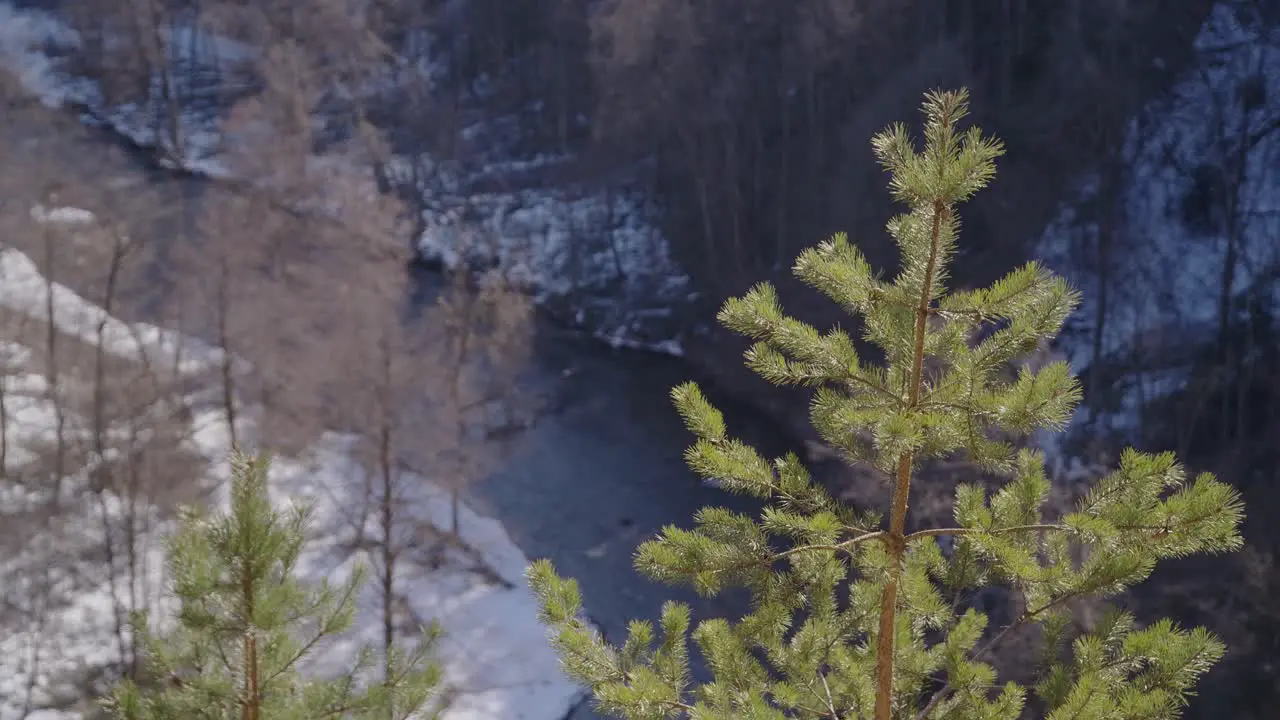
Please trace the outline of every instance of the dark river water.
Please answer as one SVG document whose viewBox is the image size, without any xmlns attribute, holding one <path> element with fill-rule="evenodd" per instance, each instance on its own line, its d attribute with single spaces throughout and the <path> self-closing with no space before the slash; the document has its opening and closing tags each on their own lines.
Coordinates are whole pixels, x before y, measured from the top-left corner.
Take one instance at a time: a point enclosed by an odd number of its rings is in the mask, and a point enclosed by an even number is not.
<svg viewBox="0 0 1280 720">
<path fill-rule="evenodd" d="M 557 412 L 543 417 L 518 443 L 505 467 L 473 488 L 472 502 L 481 512 L 500 519 L 527 556 L 551 558 L 562 574 L 579 579 L 587 612 L 613 642 L 625 637 L 627 622 L 633 618 L 655 618 L 664 600 L 674 598 L 691 601 L 697 615 L 736 613 L 743 608 L 742 598 L 700 600 L 691 594 L 649 582 L 633 570 L 630 559 L 637 543 L 671 522 L 686 526 L 699 507 L 715 503 L 746 509 L 750 505 L 700 483 L 683 464 L 681 454 L 690 439 L 666 397 L 671 386 L 687 378 L 687 371 L 674 359 L 628 352 L 603 351 L 582 341 L 546 341 L 538 357 L 550 375 L 558 367 L 574 369 L 569 378 L 557 378 L 563 399 Z M 585 707 L 573 717 L 595 717 Z"/>
</svg>

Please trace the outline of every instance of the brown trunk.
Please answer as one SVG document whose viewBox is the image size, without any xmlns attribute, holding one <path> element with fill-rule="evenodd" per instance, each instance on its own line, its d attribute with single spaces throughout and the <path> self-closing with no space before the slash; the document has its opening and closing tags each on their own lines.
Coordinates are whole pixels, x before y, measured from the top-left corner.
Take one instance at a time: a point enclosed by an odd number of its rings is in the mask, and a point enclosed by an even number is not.
<svg viewBox="0 0 1280 720">
<path fill-rule="evenodd" d="M 451 470 L 452 474 L 450 512 L 450 534 L 456 539 L 460 540 L 460 499 L 465 470 L 463 456 L 463 446 L 465 434 L 465 421 L 462 398 L 462 373 L 464 364 L 468 359 L 472 330 L 474 323 L 473 315 L 476 299 L 471 294 L 471 282 L 463 282 L 461 289 L 453 289 L 466 295 L 463 300 L 465 309 L 462 319 L 452 318 L 456 322 L 455 329 L 456 351 L 451 359 L 448 382 L 450 397 L 450 410 L 455 414 L 454 433 L 455 466 Z"/>
<path fill-rule="evenodd" d="M 97 464 L 92 485 L 96 495 L 103 532 L 104 554 L 108 572 L 108 584 L 118 651 L 121 663 L 131 674 L 132 668 L 127 656 L 126 611 L 116 590 L 116 549 L 105 492 L 110 485 L 110 472 L 106 465 L 107 448 L 106 437 L 107 428 L 105 387 L 106 379 L 105 334 L 107 323 L 113 311 L 116 288 L 125 250 L 118 235 L 109 263 L 102 304 L 103 313 L 96 328 L 96 341 L 94 349 L 94 377 L 92 397 L 92 440 Z"/>
<path fill-rule="evenodd" d="M 391 445 L 389 428 L 384 426 L 380 435 L 380 462 L 382 471 L 383 491 L 382 507 L 383 545 L 383 575 L 382 580 L 384 661 L 386 676 L 390 678 L 391 668 L 391 651 L 394 640 L 393 604 L 395 561 L 395 555 L 393 525 L 393 473 L 391 465 Z"/>
<path fill-rule="evenodd" d="M 909 451 L 899 458 L 892 502 L 889 528 L 884 540 L 890 557 L 889 576 L 882 595 L 876 651 L 876 720 L 892 720 L 894 685 L 893 673 L 894 667 L 896 612 L 899 584 L 906 547 L 905 536 L 905 525 L 908 508 L 913 458 Z M 908 407 L 914 409 L 920 402 L 926 329 L 936 266 L 942 220 L 949 209 L 940 202 L 934 201 L 930 254 L 926 269 L 922 292 L 916 310 L 913 362 L 908 393 Z"/>
<path fill-rule="evenodd" d="M 241 588 L 247 625 L 244 632 L 243 649 L 244 695 L 241 700 L 242 710 L 242 720 L 261 720 L 260 715 L 261 696 L 258 657 L 253 625 L 254 595 L 251 575 L 248 566 L 242 569 L 243 574 Z"/>
<path fill-rule="evenodd" d="M 384 337 L 382 343 L 383 366 L 381 395 L 383 415 L 379 436 L 379 462 L 382 479 L 382 497 L 381 510 L 383 569 L 382 575 L 384 678 L 389 682 L 392 674 L 391 656 L 394 639 L 394 582 L 397 551 L 394 545 L 394 472 L 392 426 L 392 363 L 390 342 Z"/>
<path fill-rule="evenodd" d="M 223 404 L 230 443 L 233 448 L 238 447 L 237 436 L 237 425 L 236 396 L 229 314 L 230 295 L 228 285 L 230 281 L 230 273 L 226 260 L 222 258 L 218 272 L 217 306 L 218 340 L 222 350 L 221 377 L 221 387 Z"/>
<path fill-rule="evenodd" d="M 59 363 L 60 349 L 59 336 L 56 328 L 57 316 L 54 294 L 56 279 L 56 263 L 55 240 L 53 231 L 46 226 L 44 233 L 44 251 L 46 306 L 46 350 L 47 356 L 46 375 L 55 417 L 55 449 L 53 475 L 53 493 L 51 503 L 55 513 L 60 508 L 62 487 L 66 470 L 66 456 L 68 449 L 66 434 L 66 415 L 61 392 Z M 45 203 L 51 210 L 54 206 L 55 200 L 50 196 Z"/>
<path fill-rule="evenodd" d="M 140 453 L 131 453 L 127 490 L 127 506 L 125 536 L 129 603 L 128 607 L 136 611 L 141 607 L 137 594 L 139 583 L 138 530 L 138 494 L 142 457 Z M 139 652 L 138 643 L 131 643 L 127 660 L 127 671 L 130 677 L 137 677 L 139 668 Z M 136 422 L 131 422 L 130 439 L 129 448 L 137 448 L 139 431 Z"/>
</svg>

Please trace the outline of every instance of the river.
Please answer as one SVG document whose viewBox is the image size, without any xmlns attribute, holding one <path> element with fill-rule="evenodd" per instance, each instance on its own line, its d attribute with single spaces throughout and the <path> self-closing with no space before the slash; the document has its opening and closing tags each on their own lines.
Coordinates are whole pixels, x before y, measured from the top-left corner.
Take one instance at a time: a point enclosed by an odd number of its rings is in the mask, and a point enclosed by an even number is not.
<svg viewBox="0 0 1280 720">
<path fill-rule="evenodd" d="M 500 519 L 527 556 L 551 558 L 561 573 L 579 579 L 587 612 L 613 642 L 623 638 L 630 618 L 655 618 L 664 600 L 675 597 L 693 603 L 695 618 L 741 612 L 742 600 L 700 600 L 691 594 L 649 582 L 634 571 L 630 562 L 636 544 L 670 522 L 687 526 L 696 509 L 714 503 L 745 509 L 750 505 L 700 483 L 683 464 L 682 449 L 690 440 L 666 397 L 670 387 L 688 376 L 677 360 L 622 351 L 602 351 L 581 341 L 563 340 L 545 343 L 537 355 L 549 374 L 559 367 L 573 368 L 569 378 L 556 378 L 563 400 L 558 412 L 543 418 L 523 437 L 504 468 L 473 488 L 472 501 L 480 511 Z M 739 413 L 727 413 L 731 422 L 748 420 Z M 597 717 L 583 707 L 574 718 Z"/>
</svg>

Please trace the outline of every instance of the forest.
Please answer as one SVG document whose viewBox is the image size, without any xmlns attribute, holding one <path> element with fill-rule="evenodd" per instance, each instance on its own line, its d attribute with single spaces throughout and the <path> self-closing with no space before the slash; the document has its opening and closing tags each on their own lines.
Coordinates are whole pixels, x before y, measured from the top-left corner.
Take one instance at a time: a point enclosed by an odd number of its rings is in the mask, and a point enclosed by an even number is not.
<svg viewBox="0 0 1280 720">
<path fill-rule="evenodd" d="M 767 279 L 796 317 L 826 328 L 842 318 L 789 274 L 797 254 L 835 232 L 847 232 L 876 268 L 893 268 L 896 252 L 882 230 L 893 208 L 866 141 L 889 123 L 911 117 L 926 89 L 968 87 L 974 121 L 1006 143 L 998 181 L 964 210 L 964 246 L 951 271 L 958 288 L 985 286 L 1023 260 L 1041 256 L 1084 291 L 1088 303 L 1067 323 L 1057 352 L 1080 374 L 1085 401 L 1062 446 L 1064 486 L 1071 468 L 1114 461 L 1123 445 L 1176 453 L 1191 469 L 1218 472 L 1246 497 L 1245 551 L 1225 559 L 1176 561 L 1125 598 L 1139 618 L 1167 616 L 1213 627 L 1231 649 L 1186 716 L 1264 717 L 1280 698 L 1280 612 L 1274 604 L 1280 536 L 1266 520 L 1280 509 L 1275 439 L 1280 432 L 1280 214 L 1280 4 L 1274 0 L 703 0 L 112 0 L 23 0 L 0 18 L 0 154 L 4 244 L 31 257 L 48 287 L 44 325 L 5 305 L 6 338 L 37 353 L 5 360 L 15 378 L 37 365 L 55 400 L 53 443 L 35 461 L 0 442 L 7 479 L 15 462 L 49 469 L 55 509 L 73 469 L 122 452 L 76 492 L 98 504 L 112 566 L 137 571 L 135 515 L 108 512 L 102 488 L 163 497 L 167 478 L 193 467 L 178 437 L 194 432 L 186 393 L 205 385 L 232 444 L 246 431 L 289 453 L 334 430 L 359 435 L 372 548 L 378 548 L 389 647 L 398 547 L 390 511 L 398 478 L 434 464 L 446 465 L 455 505 L 439 546 L 484 565 L 457 533 L 459 496 L 505 460 L 494 447 L 553 410 L 522 373 L 544 329 L 633 329 L 644 346 L 677 338 L 683 366 L 760 419 L 754 433 L 785 437 L 837 494 L 872 498 L 864 478 L 846 472 L 807 425 L 808 398 L 767 387 L 741 366 L 744 343 L 711 323 L 723 300 Z M 106 320 L 85 340 L 55 333 L 52 284 L 71 287 L 111 315 L 179 330 L 222 352 L 196 379 L 185 377 L 187 348 L 162 346 L 157 356 L 113 357 Z M 529 198 L 541 192 L 601 200 L 567 222 L 555 262 L 539 264 L 536 239 L 509 250 L 491 213 L 537 215 Z M 22 207 L 84 207 L 109 220 L 71 244 Z M 45 56 L 67 89 L 56 112 L 36 101 L 18 50 Z M 40 42 L 18 49 L 17 18 L 57 18 Z M 425 236 L 448 237 L 449 254 L 425 259 L 434 279 L 419 288 Z M 8 424 L 24 393 L 0 385 L 0 417 Z M 946 488 L 971 469 L 943 463 L 930 470 Z M 132 661 L 121 618 L 116 642 L 123 665 Z M 121 421 L 134 429 L 123 439 L 109 430 Z M 401 407 L 411 391 L 433 399 Z"/>
</svg>

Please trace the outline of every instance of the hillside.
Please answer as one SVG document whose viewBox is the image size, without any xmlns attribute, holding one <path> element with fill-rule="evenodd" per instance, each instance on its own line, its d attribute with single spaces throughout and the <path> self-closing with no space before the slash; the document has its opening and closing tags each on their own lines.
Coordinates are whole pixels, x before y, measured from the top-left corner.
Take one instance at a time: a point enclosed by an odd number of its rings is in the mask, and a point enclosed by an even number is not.
<svg viewBox="0 0 1280 720">
<path fill-rule="evenodd" d="M 125 139 L 132 153 L 174 176 L 201 174 L 265 205 L 383 244 L 398 261 L 410 247 L 430 265 L 496 266 L 539 303 L 545 316 L 610 342 L 680 355 L 722 390 L 767 414 L 791 443 L 807 441 L 805 400 L 779 394 L 741 368 L 739 343 L 708 323 L 720 299 L 764 278 L 779 284 L 783 305 L 823 327 L 838 319 L 834 311 L 786 277 L 794 253 L 834 230 L 846 230 L 879 266 L 894 261 L 881 228 L 890 208 L 865 140 L 885 123 L 910 117 L 921 90 L 937 85 L 972 87 L 977 122 L 1010 145 L 996 184 L 964 217 L 976 249 L 958 259 L 954 281 L 964 287 L 986 282 L 1027 257 L 1040 256 L 1083 289 L 1086 302 L 1053 352 L 1069 358 L 1085 382 L 1087 405 L 1066 440 L 1037 439 L 1059 458 L 1059 480 L 1112 457 L 1120 441 L 1179 452 L 1195 468 L 1213 469 L 1240 484 L 1257 519 L 1277 507 L 1274 436 L 1280 425 L 1280 258 L 1276 246 L 1280 165 L 1280 8 L 1274 0 L 923 2 L 718 0 L 692 6 L 668 0 L 527 0 L 372 4 L 359 23 L 339 23 L 329 2 L 299 20 L 278 4 L 172 3 L 134 23 L 127 2 L 116 12 L 86 13 L 74 2 L 0 4 L 0 64 L 29 92 Z M 1273 701 L 1280 622 L 1267 604 L 1280 537 L 1262 520 L 1246 530 L 1252 550 L 1243 563 L 1177 567 L 1137 601 L 1144 613 L 1168 612 L 1216 626 L 1237 649 L 1202 705 L 1257 716 Z M 831 466 L 833 481 L 858 498 L 871 492 L 862 477 Z M 381 209 L 371 221 L 362 200 L 371 194 L 398 199 L 393 223 Z"/>
</svg>

